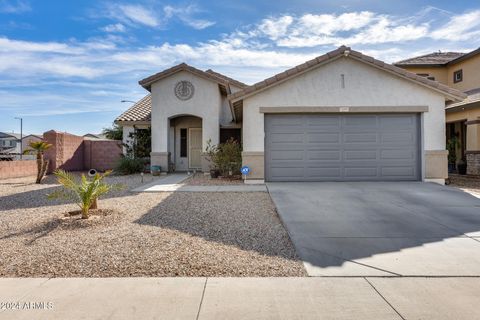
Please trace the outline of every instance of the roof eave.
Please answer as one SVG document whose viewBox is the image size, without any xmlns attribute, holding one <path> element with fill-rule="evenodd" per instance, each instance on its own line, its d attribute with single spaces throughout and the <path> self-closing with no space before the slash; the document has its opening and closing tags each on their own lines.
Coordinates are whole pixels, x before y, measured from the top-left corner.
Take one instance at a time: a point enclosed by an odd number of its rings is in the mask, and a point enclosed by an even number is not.
<svg viewBox="0 0 480 320">
<path fill-rule="evenodd" d="M 416 67 L 421 68 L 429 68 L 427 67 L 438 68 L 445 67 L 446 65 L 446 63 L 442 64 L 399 64 L 395 63 L 394 66 L 402 68 Z"/>
<path fill-rule="evenodd" d="M 151 121 L 145 120 L 115 120 L 114 123 L 118 125 L 151 125 Z"/>
</svg>

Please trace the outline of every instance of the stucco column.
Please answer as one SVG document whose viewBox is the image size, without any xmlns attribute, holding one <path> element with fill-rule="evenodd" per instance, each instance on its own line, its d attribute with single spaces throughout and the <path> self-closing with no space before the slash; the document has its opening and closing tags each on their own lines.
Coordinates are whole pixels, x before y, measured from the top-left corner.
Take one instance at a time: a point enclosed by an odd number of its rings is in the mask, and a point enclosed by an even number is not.
<svg viewBox="0 0 480 320">
<path fill-rule="evenodd" d="M 152 126 L 151 129 L 152 133 L 152 137 L 151 166 L 161 166 L 161 172 L 169 172 L 170 154 L 168 148 L 168 138 L 169 134 L 168 130 L 170 121 L 169 119 L 162 119 L 159 121 L 152 122 Z"/>
<path fill-rule="evenodd" d="M 127 145 L 131 146 L 133 142 L 129 135 L 134 132 L 134 126 L 124 125 L 122 127 L 123 130 L 122 137 L 123 146 L 124 145 L 122 149 L 123 150 L 123 154 L 126 155 L 127 151 L 127 149 L 125 145 Z"/>
<path fill-rule="evenodd" d="M 474 175 L 480 175 L 480 118 L 475 120 L 471 120 L 466 122 L 467 128 L 467 137 L 466 154 L 467 170 L 467 174 Z"/>
<path fill-rule="evenodd" d="M 202 153 L 201 157 L 202 171 L 205 172 L 209 172 L 211 163 L 207 159 L 206 153 L 205 153 L 209 139 L 211 141 L 211 145 L 217 145 L 219 142 L 220 129 L 219 118 L 211 116 L 213 117 L 206 117 L 202 118 Z"/>
</svg>

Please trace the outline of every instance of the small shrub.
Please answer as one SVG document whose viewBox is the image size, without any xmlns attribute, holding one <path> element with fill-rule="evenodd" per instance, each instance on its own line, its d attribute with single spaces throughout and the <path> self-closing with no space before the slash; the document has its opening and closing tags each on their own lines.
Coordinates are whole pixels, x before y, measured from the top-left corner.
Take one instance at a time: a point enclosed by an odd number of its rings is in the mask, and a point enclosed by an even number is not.
<svg viewBox="0 0 480 320">
<path fill-rule="evenodd" d="M 58 181 L 65 189 L 60 190 L 48 195 L 49 198 L 55 198 L 62 197 L 72 199 L 80 207 L 82 214 L 82 219 L 89 219 L 89 209 L 97 209 L 97 200 L 100 196 L 109 192 L 114 186 L 104 182 L 103 179 L 111 173 L 111 171 L 106 171 L 103 175 L 97 173 L 90 181 L 83 173 L 79 182 L 74 175 L 62 170 L 56 170 L 54 173 Z"/>
<path fill-rule="evenodd" d="M 231 138 L 224 143 L 217 145 L 211 145 L 211 140 L 208 141 L 206 151 L 207 155 L 207 159 L 211 162 L 211 169 L 218 169 L 223 176 L 228 176 L 238 174 L 240 173 L 241 164 L 242 160 L 241 155 L 241 144 L 237 142 L 234 138 Z"/>
<path fill-rule="evenodd" d="M 128 174 L 132 174 L 141 172 L 144 170 L 145 160 L 140 158 L 134 158 L 130 156 L 125 156 L 120 159 L 117 164 L 115 168 L 115 172 L 126 175 Z"/>
</svg>

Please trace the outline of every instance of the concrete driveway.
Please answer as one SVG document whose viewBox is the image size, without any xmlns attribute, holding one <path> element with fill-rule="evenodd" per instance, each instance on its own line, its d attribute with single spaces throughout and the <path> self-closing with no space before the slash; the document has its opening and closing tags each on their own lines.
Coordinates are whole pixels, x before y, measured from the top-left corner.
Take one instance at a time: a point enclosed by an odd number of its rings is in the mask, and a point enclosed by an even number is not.
<svg viewBox="0 0 480 320">
<path fill-rule="evenodd" d="M 268 183 L 269 192 L 300 256 L 304 263 L 310 276 L 480 276 L 480 200 L 455 188 L 430 183 L 412 182 L 335 182 L 330 183 Z"/>
</svg>

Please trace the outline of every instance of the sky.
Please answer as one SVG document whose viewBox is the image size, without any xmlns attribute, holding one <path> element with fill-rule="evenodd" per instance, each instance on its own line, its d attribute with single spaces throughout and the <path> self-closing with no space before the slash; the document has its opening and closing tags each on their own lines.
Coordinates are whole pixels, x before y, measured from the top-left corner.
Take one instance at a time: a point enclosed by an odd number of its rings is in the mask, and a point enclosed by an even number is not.
<svg viewBox="0 0 480 320">
<path fill-rule="evenodd" d="M 35 0 L 0 0 L 0 131 L 19 132 L 20 123 L 15 117 L 23 118 L 24 133 L 41 133 L 52 129 L 77 134 L 98 133 L 132 104 L 121 100 L 138 100 L 149 92 L 137 84 L 141 79 L 182 62 L 204 70 L 209 68 L 246 83 L 251 84 L 343 45 L 390 63 L 439 50 L 467 52 L 480 47 L 480 2 L 476 0 L 467 1 L 389 0 L 315 0 L 169 1 L 148 0 L 138 1 L 111 1 L 93 0 L 71 1 Z"/>
</svg>

